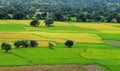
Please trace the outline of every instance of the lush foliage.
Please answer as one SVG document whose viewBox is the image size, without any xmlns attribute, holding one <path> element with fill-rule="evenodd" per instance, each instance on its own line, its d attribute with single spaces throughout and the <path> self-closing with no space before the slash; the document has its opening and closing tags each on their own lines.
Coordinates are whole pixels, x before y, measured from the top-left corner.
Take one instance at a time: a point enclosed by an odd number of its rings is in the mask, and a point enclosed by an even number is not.
<svg viewBox="0 0 120 71">
<path fill-rule="evenodd" d="M 37 47 L 38 45 L 37 41 L 33 40 L 23 40 L 19 41 L 20 40 L 14 42 L 14 46 L 17 48 L 22 47 Z"/>
<path fill-rule="evenodd" d="M 38 19 L 44 19 L 49 16 L 53 18 L 54 20 L 61 21 L 84 21 L 98 21 L 109 22 L 113 22 L 112 18 L 113 19 L 117 20 L 114 22 L 119 22 L 120 24 L 119 18 L 120 20 L 120 1 L 118 0 L 87 0 L 49 0 L 31 0 L 1 0 L 0 3 L 0 19 L 33 19 L 31 18 L 36 17 Z M 75 18 L 77 19 L 72 19 Z"/>
</svg>

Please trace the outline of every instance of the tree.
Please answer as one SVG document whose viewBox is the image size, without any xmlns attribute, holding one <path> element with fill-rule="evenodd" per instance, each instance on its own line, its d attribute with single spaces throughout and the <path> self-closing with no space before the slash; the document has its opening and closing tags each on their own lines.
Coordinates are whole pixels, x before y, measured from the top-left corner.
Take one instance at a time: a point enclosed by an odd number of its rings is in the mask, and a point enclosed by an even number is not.
<svg viewBox="0 0 120 71">
<path fill-rule="evenodd" d="M 59 21 L 64 21 L 64 17 L 61 12 L 55 12 L 54 15 L 55 16 L 54 20 Z"/>
<path fill-rule="evenodd" d="M 12 17 L 15 19 L 19 19 L 17 20 L 25 18 L 25 15 L 22 13 L 17 13 Z"/>
<path fill-rule="evenodd" d="M 39 20 L 34 20 L 30 22 L 30 26 L 38 27 L 40 23 Z"/>
<path fill-rule="evenodd" d="M 30 46 L 33 47 L 37 47 L 38 45 L 37 41 L 33 40 L 30 40 Z"/>
<path fill-rule="evenodd" d="M 74 44 L 75 43 L 71 40 L 67 40 L 65 43 L 65 45 L 69 47 L 70 49 Z"/>
<path fill-rule="evenodd" d="M 86 16 L 86 19 L 88 19 L 88 21 L 92 21 L 94 16 L 93 15 L 88 13 Z"/>
<path fill-rule="evenodd" d="M 29 40 L 22 40 L 21 43 L 22 46 L 25 47 L 30 47 L 31 44 Z"/>
<path fill-rule="evenodd" d="M 11 50 L 11 45 L 10 44 L 6 44 L 4 48 L 6 51 L 7 54 L 8 50 Z"/>
<path fill-rule="evenodd" d="M 116 17 L 117 23 L 120 23 L 120 15 L 117 15 Z"/>
<path fill-rule="evenodd" d="M 5 44 L 6 45 L 5 41 L 3 44 L 2 42 L 1 49 L 5 50 L 4 49 Z"/>
<path fill-rule="evenodd" d="M 16 41 L 15 43 L 14 41 L 14 45 L 17 49 L 18 48 L 21 46 L 21 41 Z"/>
<path fill-rule="evenodd" d="M 6 50 L 6 54 L 10 49 L 11 51 L 11 45 L 7 43 L 2 43 L 2 46 L 3 50 Z"/>
<path fill-rule="evenodd" d="M 102 17 L 100 16 L 95 16 L 95 21 L 102 21 Z"/>
<path fill-rule="evenodd" d="M 111 22 L 112 19 L 116 18 L 116 16 L 119 14 L 115 12 L 116 13 L 111 13 L 107 18 L 107 22 Z M 117 20 L 118 19 L 116 19 L 116 20 Z"/>
<path fill-rule="evenodd" d="M 46 18 L 45 21 L 44 21 L 46 26 L 50 27 L 54 22 L 52 18 Z"/>
<path fill-rule="evenodd" d="M 79 14 L 76 16 L 77 22 L 83 21 L 81 22 L 86 22 L 87 19 L 86 18 L 85 14 Z"/>
</svg>

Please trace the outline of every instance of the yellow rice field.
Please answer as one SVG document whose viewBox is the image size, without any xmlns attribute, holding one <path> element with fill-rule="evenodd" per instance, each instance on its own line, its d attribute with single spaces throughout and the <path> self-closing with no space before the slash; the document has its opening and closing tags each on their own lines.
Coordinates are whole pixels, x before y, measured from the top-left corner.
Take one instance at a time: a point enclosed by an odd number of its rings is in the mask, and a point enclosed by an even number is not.
<svg viewBox="0 0 120 71">
<path fill-rule="evenodd" d="M 0 33 L 0 39 L 20 39 L 33 40 L 31 39 L 38 40 L 45 40 L 45 38 L 41 38 L 43 37 L 33 35 L 27 32 L 22 32 L 18 33 L 16 32 L 10 33 L 12 32 L 9 32 L 5 33 Z"/>
<path fill-rule="evenodd" d="M 75 34 L 67 33 L 62 34 L 64 33 L 46 33 L 42 32 L 44 33 L 40 32 L 42 33 L 35 32 L 31 32 L 34 34 L 42 36 L 44 35 L 45 37 L 50 38 L 54 40 L 55 39 L 61 39 L 68 40 L 68 39 L 72 40 L 76 42 L 85 43 L 103 43 L 101 40 L 101 38 L 95 34 L 81 33 L 73 33 Z M 59 42 L 59 41 L 58 40 L 58 42 Z"/>
<path fill-rule="evenodd" d="M 29 23 L 33 20 L 21 20 L 23 21 L 19 20 L 0 20 L 0 24 L 18 24 L 29 25 Z M 55 26 L 72 26 L 68 23 L 66 22 L 62 22 L 56 21 L 54 22 Z M 44 20 L 39 20 L 40 24 L 40 26 L 45 26 Z"/>
<path fill-rule="evenodd" d="M 116 31 L 120 30 L 120 28 L 114 27 L 112 25 L 102 24 L 72 24 L 75 26 L 86 28 L 97 29 L 95 30 L 106 31 L 104 30 L 111 31 Z"/>
<path fill-rule="evenodd" d="M 10 23 L 4 20 L 5 21 L 1 20 L 0 19 L 0 24 L 10 24 Z"/>
<path fill-rule="evenodd" d="M 23 21 L 19 20 L 2 20 L 2 22 L 7 22 L 11 24 L 22 24 L 27 25 L 33 20 L 21 20 Z"/>
</svg>

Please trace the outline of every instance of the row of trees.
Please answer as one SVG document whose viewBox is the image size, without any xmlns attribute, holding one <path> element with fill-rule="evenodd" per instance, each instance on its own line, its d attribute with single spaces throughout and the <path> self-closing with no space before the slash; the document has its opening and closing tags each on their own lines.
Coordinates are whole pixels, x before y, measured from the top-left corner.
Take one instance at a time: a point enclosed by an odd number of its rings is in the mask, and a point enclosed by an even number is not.
<svg viewBox="0 0 120 71">
<path fill-rule="evenodd" d="M 33 40 L 20 40 L 22 41 L 19 40 L 17 41 L 16 42 L 15 40 L 14 45 L 16 48 L 24 47 L 28 48 L 26 47 L 37 47 L 38 45 L 37 41 Z M 1 49 L 6 51 L 6 53 L 13 48 L 12 47 L 9 43 L 4 43 L 6 42 L 2 43 L 1 48 Z"/>
<path fill-rule="evenodd" d="M 38 45 L 37 41 L 33 40 L 19 40 L 14 42 L 14 46 L 17 48 L 24 47 L 26 48 L 31 47 L 37 47 Z M 4 49 L 6 53 L 13 48 L 12 47 L 9 43 L 2 43 L 1 48 L 3 51 Z M 74 45 L 74 42 L 71 40 L 67 40 L 65 43 L 66 47 L 67 45 L 69 49 L 70 48 Z M 53 48 L 54 46 L 55 45 L 49 42 L 48 45 L 50 49 L 55 49 Z"/>
<path fill-rule="evenodd" d="M 33 40 L 20 40 L 22 41 L 19 40 L 14 42 L 14 46 L 17 48 L 22 47 L 37 47 L 38 45 L 37 41 Z"/>
</svg>

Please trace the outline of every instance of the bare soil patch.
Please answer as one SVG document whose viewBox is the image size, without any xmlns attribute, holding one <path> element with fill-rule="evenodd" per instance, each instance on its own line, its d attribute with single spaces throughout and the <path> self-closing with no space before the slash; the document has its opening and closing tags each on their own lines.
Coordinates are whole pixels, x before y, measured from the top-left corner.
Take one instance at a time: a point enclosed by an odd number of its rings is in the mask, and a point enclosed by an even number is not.
<svg viewBox="0 0 120 71">
<path fill-rule="evenodd" d="M 104 41 L 106 44 L 118 47 L 120 47 L 120 41 L 116 40 L 104 40 Z"/>
<path fill-rule="evenodd" d="M 79 65 L 41 65 L 37 66 L 16 66 L 8 67 L 10 66 L 6 67 L 8 66 L 4 67 L 0 67 L 0 71 L 105 71 L 103 70 L 102 69 L 102 68 L 98 66 L 94 65 L 83 65 L 85 66 Z"/>
</svg>

